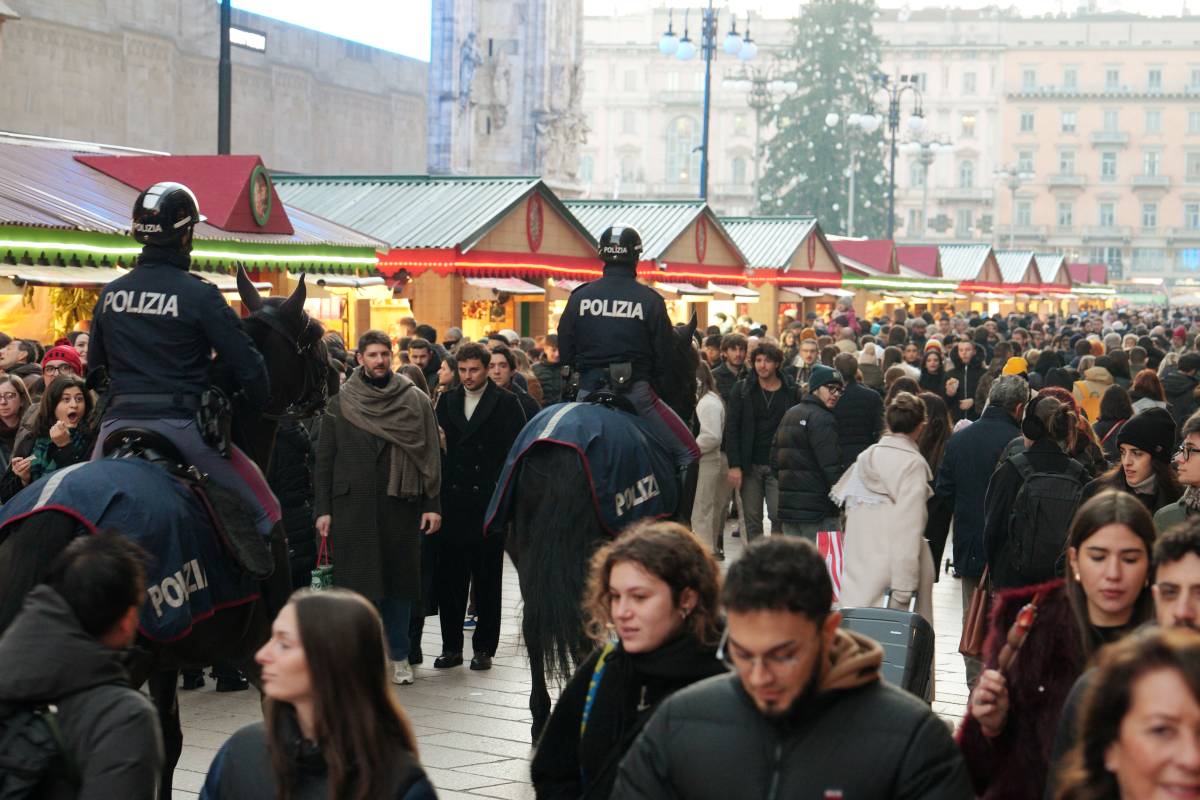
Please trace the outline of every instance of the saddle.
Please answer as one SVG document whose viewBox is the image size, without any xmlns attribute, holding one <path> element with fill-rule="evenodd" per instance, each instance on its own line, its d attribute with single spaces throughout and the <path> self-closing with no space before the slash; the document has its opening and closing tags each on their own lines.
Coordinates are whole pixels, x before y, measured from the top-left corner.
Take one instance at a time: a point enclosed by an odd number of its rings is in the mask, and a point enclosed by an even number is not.
<svg viewBox="0 0 1200 800">
<path fill-rule="evenodd" d="M 160 433 L 140 427 L 128 427 L 111 432 L 103 441 L 102 452 L 106 458 L 138 458 L 162 468 L 190 490 L 204 510 L 223 550 L 255 580 L 265 580 L 275 571 L 269 544 L 257 531 L 253 523 L 254 515 L 239 495 L 212 482 L 194 465 L 188 463 L 174 443 Z"/>
</svg>

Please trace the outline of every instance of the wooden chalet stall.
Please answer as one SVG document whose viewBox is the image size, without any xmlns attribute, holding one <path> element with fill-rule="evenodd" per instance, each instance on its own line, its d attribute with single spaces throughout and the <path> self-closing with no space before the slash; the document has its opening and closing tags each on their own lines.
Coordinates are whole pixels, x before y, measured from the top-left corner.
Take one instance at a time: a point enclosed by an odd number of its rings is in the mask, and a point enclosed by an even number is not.
<svg viewBox="0 0 1200 800">
<path fill-rule="evenodd" d="M 939 253 L 944 279 L 958 283 L 958 293 L 967 296 L 966 304 L 970 310 L 990 315 L 998 311 L 1000 301 L 1004 299 L 1004 285 L 998 262 L 989 244 L 951 244 L 939 246 Z"/>
<path fill-rule="evenodd" d="M 942 270 L 940 251 L 936 245 L 897 245 L 896 249 L 901 276 L 915 281 L 911 292 L 901 295 L 909 300 L 909 310 L 916 313 L 927 311 L 934 313 L 953 309 L 955 302 L 966 299 L 965 295 L 957 293 L 955 282 L 946 280 Z"/>
<path fill-rule="evenodd" d="M 614 225 L 630 225 L 639 231 L 643 245 L 642 259 L 637 270 L 640 279 L 651 282 L 664 297 L 673 323 L 686 322 L 694 312 L 701 330 L 709 324 L 710 303 L 735 304 L 753 299 L 746 287 L 746 258 L 712 211 L 703 201 L 654 200 L 636 201 L 606 200 L 569 200 L 564 204 L 595 239 L 607 228 Z"/>
<path fill-rule="evenodd" d="M 601 275 L 595 240 L 538 177 L 394 176 L 292 176 L 277 176 L 281 193 L 287 201 L 378 237 L 391 246 L 378 265 L 391 290 L 359 303 L 359 329 L 379 328 L 399 337 L 401 320 L 407 316 L 435 327 L 442 338 L 449 327 L 460 327 L 467 339 L 508 328 L 528 336 L 540 336 L 555 327 L 548 316 L 547 294 L 553 294 L 556 281 L 587 281 Z"/>
<path fill-rule="evenodd" d="M 286 269 L 307 272 L 311 277 L 373 274 L 382 242 L 284 204 L 274 191 L 270 177 L 257 156 L 177 156 L 59 140 L 0 138 L 0 329 L 14 336 L 50 340 L 73 329 L 86 329 L 99 289 L 134 266 L 142 247 L 129 236 L 133 206 L 140 191 L 160 181 L 177 181 L 191 187 L 207 220 L 195 227 L 191 270 L 218 286 L 233 305 L 238 306 L 234 264 L 244 263 L 261 290 L 280 294 L 288 289 Z"/>
<path fill-rule="evenodd" d="M 1005 298 L 1000 302 L 1000 313 L 1005 314 L 1015 311 L 1028 311 L 1033 309 L 1036 302 L 1042 298 L 1043 282 L 1033 251 L 1009 250 L 997 250 L 995 254 L 1000 269 Z"/>
<path fill-rule="evenodd" d="M 925 299 L 934 293 L 953 292 L 955 283 L 921 274 L 914 270 L 901 268 L 896 245 L 892 240 L 853 239 L 838 237 L 829 237 L 844 268 L 843 293 L 853 296 L 855 311 L 862 319 L 888 315 L 897 306 L 909 306 L 918 298 Z"/>
</svg>

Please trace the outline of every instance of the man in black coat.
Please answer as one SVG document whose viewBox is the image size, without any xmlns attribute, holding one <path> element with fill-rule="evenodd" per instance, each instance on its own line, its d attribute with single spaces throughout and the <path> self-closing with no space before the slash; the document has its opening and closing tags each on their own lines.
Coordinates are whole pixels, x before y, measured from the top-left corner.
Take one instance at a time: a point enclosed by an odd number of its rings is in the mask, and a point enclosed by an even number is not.
<svg viewBox="0 0 1200 800">
<path fill-rule="evenodd" d="M 839 526 L 839 512 L 828 495 L 846 467 L 841 461 L 836 419 L 831 411 L 838 403 L 844 389 L 841 374 L 823 364 L 813 368 L 809 383 L 809 393 L 795 406 L 785 414 L 777 432 L 770 458 L 771 465 L 778 475 L 779 489 L 779 513 L 785 534 L 804 537 L 815 543 L 817 532 L 837 530 Z"/>
<path fill-rule="evenodd" d="M 832 411 L 836 420 L 841 461 L 846 468 L 852 465 L 864 450 L 879 441 L 884 428 L 884 409 L 881 395 L 857 381 L 858 363 L 854 355 L 849 353 L 841 353 L 834 358 L 834 368 L 841 374 L 845 389 Z"/>
<path fill-rule="evenodd" d="M 946 377 L 958 380 L 958 389 L 956 394 L 948 399 L 951 413 L 956 422 L 965 419 L 974 420 L 979 418 L 981 410 L 976 407 L 975 398 L 979 383 L 986 371 L 983 354 L 974 342 L 967 340 L 958 342 L 949 355 L 953 366 Z"/>
<path fill-rule="evenodd" d="M 474 343 L 462 344 L 456 352 L 461 386 L 440 397 L 436 411 L 437 421 L 445 436 L 445 452 L 442 462 L 442 530 L 435 538 L 437 561 L 435 585 L 442 633 L 443 652 L 434 662 L 435 669 L 454 667 L 463 664 L 463 623 L 470 584 L 474 582 L 477 623 L 473 636 L 472 670 L 489 670 L 499 639 L 503 541 L 501 536 L 484 536 L 484 515 L 511 447 L 526 421 L 517 397 L 495 385 L 486 374 L 492 357 L 486 348 Z"/>
<path fill-rule="evenodd" d="M 731 333 L 724 336 L 721 342 L 722 363 L 713 369 L 713 376 L 717 390 L 723 401 L 727 402 L 735 384 L 748 376 L 749 371 L 746 364 L 748 342 L 745 336 L 735 333 Z"/>
<path fill-rule="evenodd" d="M 1200 353 L 1186 352 L 1179 359 L 1177 369 L 1169 372 L 1162 378 L 1162 384 L 1171 413 L 1176 423 L 1177 435 L 1186 421 L 1197 408 L 1196 390 L 1200 383 Z"/>
<path fill-rule="evenodd" d="M 970 598 L 982 575 L 986 562 L 984 542 L 984 510 L 989 481 L 1007 444 L 1020 433 L 1018 423 L 1029 397 L 1028 383 L 1020 376 L 1000 376 L 991 387 L 987 407 L 979 419 L 951 436 L 937 474 L 935 492 L 953 502 L 954 509 L 953 563 L 961 581 L 964 616 L 970 604 Z M 982 665 L 977 660 L 964 657 L 969 685 L 973 685 Z"/>
</svg>

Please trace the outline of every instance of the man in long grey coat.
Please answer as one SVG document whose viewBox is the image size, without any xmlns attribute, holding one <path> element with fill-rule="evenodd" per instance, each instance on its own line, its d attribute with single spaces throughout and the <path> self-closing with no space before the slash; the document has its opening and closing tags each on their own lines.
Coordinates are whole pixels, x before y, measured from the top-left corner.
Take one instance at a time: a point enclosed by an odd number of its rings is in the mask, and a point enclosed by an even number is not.
<svg viewBox="0 0 1200 800">
<path fill-rule="evenodd" d="M 421 534 L 431 535 L 440 529 L 441 454 L 437 425 L 429 398 L 406 377 L 391 372 L 391 342 L 386 333 L 374 330 L 364 333 L 358 344 L 359 366 L 330 403 L 323 420 L 317 450 L 314 483 L 316 528 L 332 547 L 335 585 L 359 592 L 374 602 L 381 612 L 393 664 L 393 681 L 399 684 L 411 684 L 409 625 L 412 603 L 421 596 Z"/>
</svg>

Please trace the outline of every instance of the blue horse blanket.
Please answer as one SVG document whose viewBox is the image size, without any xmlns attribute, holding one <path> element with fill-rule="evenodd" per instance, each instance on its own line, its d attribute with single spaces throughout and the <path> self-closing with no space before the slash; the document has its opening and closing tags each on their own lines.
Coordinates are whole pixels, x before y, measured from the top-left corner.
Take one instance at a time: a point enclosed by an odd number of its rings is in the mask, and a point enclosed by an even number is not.
<svg viewBox="0 0 1200 800">
<path fill-rule="evenodd" d="M 673 513 L 678 502 L 674 468 L 669 454 L 657 442 L 639 417 L 619 410 L 591 403 L 566 403 L 549 406 L 529 421 L 511 448 L 485 517 L 485 532 L 498 532 L 508 520 L 521 461 L 536 444 L 549 443 L 571 448 L 577 452 L 591 487 L 593 503 L 602 526 L 613 536 L 632 523 L 645 518 L 661 518 Z"/>
<path fill-rule="evenodd" d="M 257 583 L 243 573 L 221 546 L 204 510 L 188 488 L 159 467 L 138 459 L 105 459 L 59 469 L 34 482 L 0 508 L 0 529 L 36 513 L 56 510 L 72 516 L 91 533 L 112 529 L 137 542 L 153 557 L 148 570 L 147 599 L 140 613 L 139 626 L 144 636 L 157 641 L 172 641 L 186 636 L 195 623 L 213 615 L 217 610 L 257 600 L 260 595 Z"/>
</svg>

